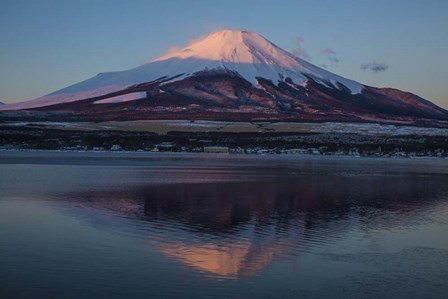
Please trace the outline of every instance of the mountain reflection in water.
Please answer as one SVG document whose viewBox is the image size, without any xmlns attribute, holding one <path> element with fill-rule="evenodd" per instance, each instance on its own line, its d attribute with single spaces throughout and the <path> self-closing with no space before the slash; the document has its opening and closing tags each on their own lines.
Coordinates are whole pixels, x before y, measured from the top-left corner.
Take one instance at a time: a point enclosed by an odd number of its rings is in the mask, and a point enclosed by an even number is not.
<svg viewBox="0 0 448 299">
<path fill-rule="evenodd" d="M 382 159 L 297 156 L 272 156 L 141 153 L 5 152 L 0 152 L 0 298 L 126 299 L 131 298 L 369 298 L 446 298 L 448 286 L 448 159 Z"/>
<path fill-rule="evenodd" d="M 236 182 L 218 182 L 191 184 L 174 184 L 135 187 L 109 191 L 92 191 L 76 192 L 64 196 L 78 205 L 109 213 L 126 219 L 143 221 L 144 225 L 139 224 L 148 239 L 148 247 L 160 252 L 168 259 L 179 262 L 208 276 L 231 278 L 255 275 L 278 260 L 310 251 L 314 248 L 323 247 L 354 231 L 362 232 L 377 229 L 389 229 L 417 225 L 427 221 L 428 214 L 441 218 L 438 212 L 447 213 L 448 178 L 444 175 L 395 174 L 391 175 L 363 174 L 359 175 L 297 174 L 291 176 L 262 181 Z"/>
</svg>

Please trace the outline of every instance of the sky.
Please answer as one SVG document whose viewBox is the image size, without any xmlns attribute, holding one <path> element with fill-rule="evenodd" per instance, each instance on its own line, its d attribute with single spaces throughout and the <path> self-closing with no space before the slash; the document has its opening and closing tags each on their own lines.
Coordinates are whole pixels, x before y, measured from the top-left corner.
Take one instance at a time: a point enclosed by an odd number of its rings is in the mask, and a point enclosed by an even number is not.
<svg viewBox="0 0 448 299">
<path fill-rule="evenodd" d="M 398 88 L 418 95 L 448 109 L 448 0 L 345 0 L 273 1 L 228 0 L 224 1 L 202 0 L 175 0 L 167 1 L 153 0 L 38 0 L 0 0 L 0 102 L 11 103 L 36 98 L 89 78 L 101 72 L 125 70 L 145 63 L 165 53 L 171 47 L 182 47 L 194 39 L 222 29 L 242 29 L 255 31 L 277 45 L 337 74 L 370 86 Z"/>
</svg>

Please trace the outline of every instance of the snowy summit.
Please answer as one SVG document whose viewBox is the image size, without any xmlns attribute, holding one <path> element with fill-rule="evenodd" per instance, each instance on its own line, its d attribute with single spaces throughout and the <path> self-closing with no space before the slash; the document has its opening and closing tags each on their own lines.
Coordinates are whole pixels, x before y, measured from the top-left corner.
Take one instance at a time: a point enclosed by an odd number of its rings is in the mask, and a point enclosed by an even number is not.
<svg viewBox="0 0 448 299">
<path fill-rule="evenodd" d="M 184 48 L 153 60 L 152 62 L 168 62 L 175 59 L 177 68 L 179 64 L 187 69 L 189 75 L 205 69 L 223 69 L 236 72 L 251 83 L 257 84 L 257 77 L 260 77 L 271 80 L 275 83 L 279 80 L 289 77 L 296 83 L 304 83 L 308 80 L 304 75 L 309 75 L 317 78 L 334 82 L 339 82 L 350 88 L 353 93 L 359 93 L 362 89 L 362 85 L 351 80 L 346 79 L 314 66 L 307 62 L 278 47 L 260 35 L 251 31 L 231 30 L 223 30 L 211 34 L 200 40 Z M 175 73 L 170 70 L 171 76 Z M 180 62 L 177 60 L 185 60 Z"/>
</svg>

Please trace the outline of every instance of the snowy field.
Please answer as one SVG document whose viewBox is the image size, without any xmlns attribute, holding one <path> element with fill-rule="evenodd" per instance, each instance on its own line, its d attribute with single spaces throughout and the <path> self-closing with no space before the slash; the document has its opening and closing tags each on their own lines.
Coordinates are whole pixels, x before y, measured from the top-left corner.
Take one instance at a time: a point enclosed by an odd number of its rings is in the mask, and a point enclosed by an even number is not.
<svg viewBox="0 0 448 299">
<path fill-rule="evenodd" d="M 0 126 L 9 126 L 39 128 L 65 129 L 70 130 L 107 130 L 130 131 L 138 131 L 153 132 L 162 134 L 172 131 L 195 132 L 280 132 L 303 133 L 342 133 L 391 136 L 408 135 L 435 136 L 448 136 L 448 128 L 433 128 L 427 127 L 405 126 L 371 123 L 341 123 L 337 122 L 315 123 L 265 122 L 232 122 L 210 121 L 165 120 L 143 120 L 141 121 L 112 121 L 96 123 L 88 122 L 9 122 L 1 123 Z"/>
</svg>

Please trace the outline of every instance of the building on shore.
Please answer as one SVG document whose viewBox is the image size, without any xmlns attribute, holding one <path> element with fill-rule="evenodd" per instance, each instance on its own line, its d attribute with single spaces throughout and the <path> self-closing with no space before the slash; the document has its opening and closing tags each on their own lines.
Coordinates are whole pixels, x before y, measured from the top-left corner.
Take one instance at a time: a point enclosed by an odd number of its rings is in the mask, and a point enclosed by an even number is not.
<svg viewBox="0 0 448 299">
<path fill-rule="evenodd" d="M 209 147 L 204 147 L 204 153 L 224 153 L 228 154 L 229 153 L 229 149 L 228 147 L 220 146 L 207 146 Z"/>
</svg>

